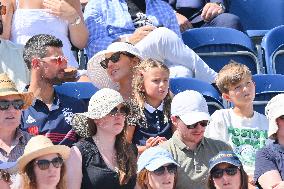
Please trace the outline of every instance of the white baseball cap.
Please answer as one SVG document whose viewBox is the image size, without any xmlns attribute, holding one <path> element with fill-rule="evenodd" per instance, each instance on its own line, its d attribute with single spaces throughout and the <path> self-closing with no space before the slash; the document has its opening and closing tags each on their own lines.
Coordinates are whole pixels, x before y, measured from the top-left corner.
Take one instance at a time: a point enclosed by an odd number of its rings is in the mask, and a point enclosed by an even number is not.
<svg viewBox="0 0 284 189">
<path fill-rule="evenodd" d="M 265 114 L 269 122 L 268 137 L 272 139 L 275 139 L 275 134 L 276 134 L 278 130 L 278 126 L 276 122 L 276 119 L 283 115 L 284 115 L 284 94 L 278 94 L 269 101 L 265 108 Z"/>
<path fill-rule="evenodd" d="M 210 115 L 208 111 L 208 108 L 207 103 L 204 97 L 199 92 L 192 90 L 187 90 L 177 94 L 173 99 L 171 105 L 171 115 L 173 116 L 177 116 L 185 123 L 183 124 L 190 125 L 196 123 L 203 120 L 211 120 Z"/>
</svg>

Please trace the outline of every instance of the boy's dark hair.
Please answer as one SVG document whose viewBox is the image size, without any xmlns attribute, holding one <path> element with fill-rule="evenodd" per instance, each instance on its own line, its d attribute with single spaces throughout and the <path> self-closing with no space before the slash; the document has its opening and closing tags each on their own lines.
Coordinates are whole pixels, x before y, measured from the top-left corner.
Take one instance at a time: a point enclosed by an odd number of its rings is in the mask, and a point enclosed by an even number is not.
<svg viewBox="0 0 284 189">
<path fill-rule="evenodd" d="M 251 72 L 247 66 L 243 64 L 241 64 L 233 60 L 229 60 L 231 61 L 221 69 L 218 74 L 215 81 L 217 86 L 221 93 L 228 93 L 230 87 L 237 84 L 242 80 L 245 78 L 249 77 L 252 78 L 252 76 Z"/>
<path fill-rule="evenodd" d="M 47 47 L 53 47 L 62 48 L 63 46 L 63 45 L 62 41 L 54 36 L 46 34 L 39 34 L 30 38 L 27 42 L 24 47 L 23 57 L 26 64 L 29 69 L 31 69 L 31 61 L 33 57 L 43 58 L 47 56 Z"/>
</svg>

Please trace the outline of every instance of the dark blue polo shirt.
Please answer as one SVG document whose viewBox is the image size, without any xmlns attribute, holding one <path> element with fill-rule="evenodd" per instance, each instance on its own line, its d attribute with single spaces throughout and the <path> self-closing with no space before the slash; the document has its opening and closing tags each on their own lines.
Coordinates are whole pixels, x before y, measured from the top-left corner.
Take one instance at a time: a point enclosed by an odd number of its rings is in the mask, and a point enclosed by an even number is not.
<svg viewBox="0 0 284 189">
<path fill-rule="evenodd" d="M 51 107 L 50 111 L 47 105 L 40 100 L 36 99 L 31 106 L 27 109 L 23 111 L 21 120 L 22 130 L 26 131 L 32 135 L 44 135 L 51 139 L 54 144 L 61 144 L 69 146 L 78 141 L 78 137 L 72 128 L 70 124 L 72 117 L 74 113 L 81 113 L 87 110 L 86 104 L 82 101 L 75 98 L 70 97 L 60 94 L 55 93 L 55 98 Z"/>
<path fill-rule="evenodd" d="M 137 123 L 134 133 L 132 143 L 137 145 L 144 146 L 146 145 L 146 140 L 150 138 L 150 137 L 154 137 L 158 136 L 163 137 L 170 139 L 172 135 L 172 124 L 169 118 L 167 120 L 163 112 L 163 103 L 156 109 L 155 109 L 146 103 L 145 104 L 144 113 L 144 117 L 146 120 L 146 125 L 141 124 Z M 138 122 L 142 123 L 141 120 Z"/>
</svg>

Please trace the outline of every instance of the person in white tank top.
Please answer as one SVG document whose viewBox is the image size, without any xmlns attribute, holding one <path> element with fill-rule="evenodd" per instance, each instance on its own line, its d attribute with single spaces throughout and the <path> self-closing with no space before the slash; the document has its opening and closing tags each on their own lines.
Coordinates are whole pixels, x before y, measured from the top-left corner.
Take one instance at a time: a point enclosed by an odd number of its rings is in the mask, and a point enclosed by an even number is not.
<svg viewBox="0 0 284 189">
<path fill-rule="evenodd" d="M 0 37 L 7 39 L 19 44 L 25 45 L 26 41 L 33 36 L 39 34 L 48 34 L 53 35 L 63 41 L 63 50 L 64 54 L 68 59 L 68 67 L 73 67 L 78 68 L 78 64 L 71 50 L 71 42 L 76 48 L 82 49 L 86 46 L 88 37 L 88 32 L 83 20 L 80 2 L 79 0 L 31 0 L 27 1 L 23 0 L 1 0 L 3 4 L 7 6 L 7 14 L 3 18 L 4 31 Z"/>
</svg>

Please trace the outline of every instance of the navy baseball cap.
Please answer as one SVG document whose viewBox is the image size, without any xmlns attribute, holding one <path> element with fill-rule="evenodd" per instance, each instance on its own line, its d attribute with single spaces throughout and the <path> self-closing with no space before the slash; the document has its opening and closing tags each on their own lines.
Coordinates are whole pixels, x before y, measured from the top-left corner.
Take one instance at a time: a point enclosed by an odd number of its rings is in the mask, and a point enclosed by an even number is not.
<svg viewBox="0 0 284 189">
<path fill-rule="evenodd" d="M 217 155 L 210 159 L 209 164 L 209 172 L 217 165 L 221 163 L 227 163 L 233 165 L 237 167 L 240 167 L 242 165 L 241 162 L 236 154 L 232 151 L 220 151 Z"/>
</svg>

